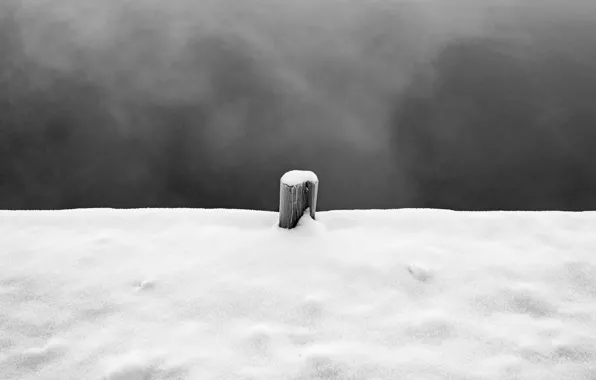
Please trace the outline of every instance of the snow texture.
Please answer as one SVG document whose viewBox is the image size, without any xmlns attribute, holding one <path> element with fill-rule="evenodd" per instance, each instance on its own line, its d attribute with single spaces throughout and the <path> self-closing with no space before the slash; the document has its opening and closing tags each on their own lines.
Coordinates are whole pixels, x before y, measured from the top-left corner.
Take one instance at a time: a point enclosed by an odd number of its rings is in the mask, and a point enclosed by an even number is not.
<svg viewBox="0 0 596 380">
<path fill-rule="evenodd" d="M 295 186 L 302 183 L 309 182 L 318 182 L 318 178 L 315 173 L 310 171 L 295 170 L 287 172 L 283 175 L 280 182 L 288 186 Z"/>
<path fill-rule="evenodd" d="M 108 380 L 166 379 L 237 380 L 282 379 L 299 380 L 324 379 L 585 380 L 596 380 L 596 213 L 524 212 L 467 213 L 429 210 L 359 211 L 320 212 L 317 221 L 305 216 L 295 230 L 277 229 L 277 213 L 223 210 L 152 210 L 86 210 L 51 212 L 0 212 L 0 379 L 23 380 L 89 379 Z"/>
</svg>

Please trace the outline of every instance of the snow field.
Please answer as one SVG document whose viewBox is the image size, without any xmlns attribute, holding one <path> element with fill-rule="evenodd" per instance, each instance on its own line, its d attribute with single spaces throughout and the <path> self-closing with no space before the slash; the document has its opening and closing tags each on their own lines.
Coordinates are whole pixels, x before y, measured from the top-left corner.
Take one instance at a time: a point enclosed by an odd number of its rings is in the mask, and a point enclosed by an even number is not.
<svg viewBox="0 0 596 380">
<path fill-rule="evenodd" d="M 171 379 L 338 379 L 455 379 L 460 380 L 483 379 L 590 380 L 596 377 L 596 213 L 466 213 L 432 210 L 340 211 L 317 213 L 317 222 L 304 217 L 296 230 L 277 229 L 277 213 L 222 210 L 80 210 L 55 212 L 0 212 L 0 379 L 100 379 L 104 380 Z"/>
</svg>

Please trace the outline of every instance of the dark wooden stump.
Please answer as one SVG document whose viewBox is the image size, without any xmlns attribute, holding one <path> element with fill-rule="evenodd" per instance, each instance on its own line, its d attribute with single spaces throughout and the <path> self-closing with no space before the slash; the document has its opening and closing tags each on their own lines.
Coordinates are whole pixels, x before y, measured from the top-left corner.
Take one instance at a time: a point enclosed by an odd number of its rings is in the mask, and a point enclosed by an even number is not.
<svg viewBox="0 0 596 380">
<path fill-rule="evenodd" d="M 291 229 L 295 227 L 307 208 L 310 208 L 310 216 L 315 219 L 318 189 L 318 180 L 313 172 L 311 180 L 295 184 L 291 183 L 284 183 L 283 176 L 280 185 L 280 210 L 279 227 L 289 229 Z"/>
</svg>

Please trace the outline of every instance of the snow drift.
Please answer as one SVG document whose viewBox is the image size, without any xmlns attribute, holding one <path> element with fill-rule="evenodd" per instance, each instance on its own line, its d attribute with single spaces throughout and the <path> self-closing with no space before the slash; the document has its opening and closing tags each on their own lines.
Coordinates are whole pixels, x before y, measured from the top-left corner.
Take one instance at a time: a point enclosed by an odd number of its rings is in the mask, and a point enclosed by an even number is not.
<svg viewBox="0 0 596 380">
<path fill-rule="evenodd" d="M 465 213 L 433 210 L 343 211 L 317 213 L 317 222 L 304 217 L 296 230 L 278 229 L 276 212 L 208 210 L 103 210 L 48 212 L 0 212 L 0 379 L 94 379 L 115 380 L 156 379 L 493 379 L 586 380 L 596 378 L 596 234 L 596 213 L 531 213 L 517 212 Z"/>
</svg>

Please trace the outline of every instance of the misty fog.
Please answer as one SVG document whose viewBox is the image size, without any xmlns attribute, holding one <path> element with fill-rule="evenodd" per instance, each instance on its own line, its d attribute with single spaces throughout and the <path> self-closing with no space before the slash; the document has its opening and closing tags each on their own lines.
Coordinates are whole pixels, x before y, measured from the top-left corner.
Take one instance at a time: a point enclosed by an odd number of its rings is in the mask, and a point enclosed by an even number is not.
<svg viewBox="0 0 596 380">
<path fill-rule="evenodd" d="M 191 207 L 277 210 L 280 177 L 286 170 L 303 169 L 315 171 L 320 178 L 319 209 L 426 207 L 471 210 L 596 210 L 596 6 L 589 0 L 511 0 L 507 1 L 439 0 L 308 0 L 299 2 L 267 0 L 1 0 L 0 5 L 0 209 L 53 209 L 91 207 Z"/>
</svg>

